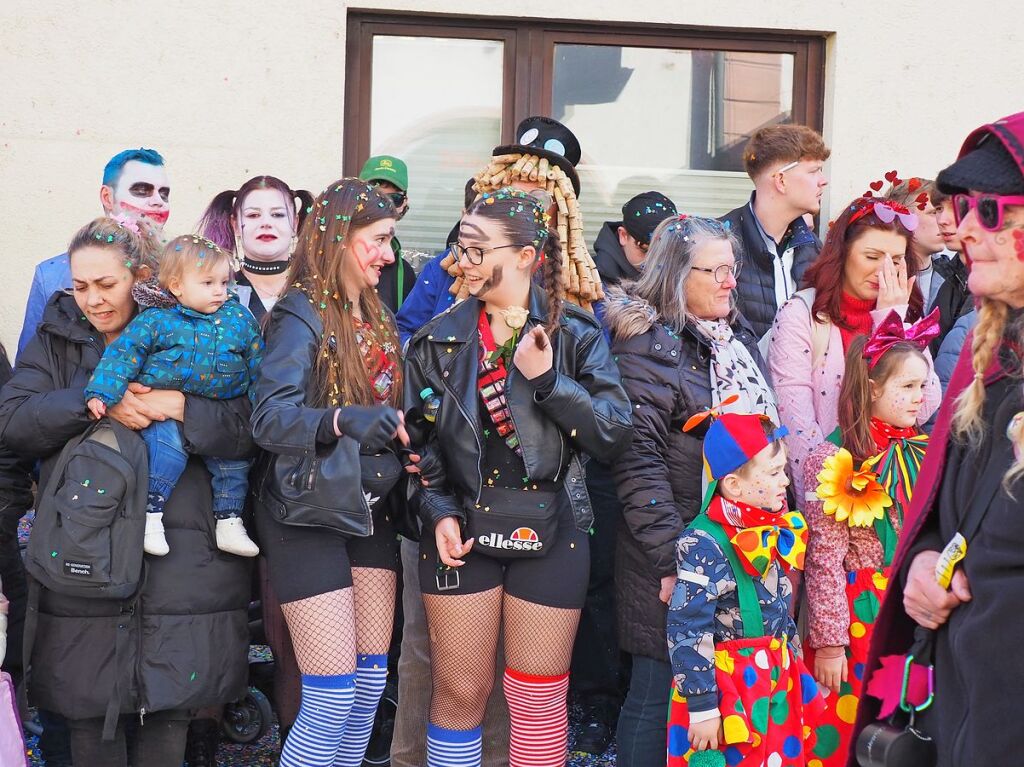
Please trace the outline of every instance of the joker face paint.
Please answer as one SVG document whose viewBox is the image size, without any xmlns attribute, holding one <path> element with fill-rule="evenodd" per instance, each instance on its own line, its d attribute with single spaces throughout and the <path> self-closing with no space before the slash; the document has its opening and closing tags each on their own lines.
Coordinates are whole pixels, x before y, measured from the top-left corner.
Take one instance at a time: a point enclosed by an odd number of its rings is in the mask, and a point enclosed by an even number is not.
<svg viewBox="0 0 1024 767">
<path fill-rule="evenodd" d="M 162 227 L 169 217 L 170 209 L 169 203 L 170 187 L 164 167 L 133 160 L 126 163 L 114 187 L 103 187 L 101 199 L 107 212 L 114 215 L 121 214 L 134 218 L 146 217 L 157 227 Z"/>
</svg>

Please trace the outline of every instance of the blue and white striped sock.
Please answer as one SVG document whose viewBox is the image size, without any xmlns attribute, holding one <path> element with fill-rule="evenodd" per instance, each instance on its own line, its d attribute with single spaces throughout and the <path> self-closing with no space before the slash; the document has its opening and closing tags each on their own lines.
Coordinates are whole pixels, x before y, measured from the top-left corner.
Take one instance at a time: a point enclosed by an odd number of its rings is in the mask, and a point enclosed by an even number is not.
<svg viewBox="0 0 1024 767">
<path fill-rule="evenodd" d="M 361 767 L 370 737 L 378 705 L 384 690 L 388 671 L 386 654 L 357 655 L 355 697 L 335 763 L 333 767 Z"/>
<path fill-rule="evenodd" d="M 326 676 L 312 675 L 302 675 L 301 705 L 295 722 L 289 733 L 282 752 L 280 762 L 280 767 L 332 767 L 338 752 L 355 695 L 356 674 Z"/>
<path fill-rule="evenodd" d="M 427 767 L 481 767 L 482 755 L 482 726 L 469 730 L 450 730 L 439 727 L 431 723 L 428 727 L 427 738 Z"/>
</svg>

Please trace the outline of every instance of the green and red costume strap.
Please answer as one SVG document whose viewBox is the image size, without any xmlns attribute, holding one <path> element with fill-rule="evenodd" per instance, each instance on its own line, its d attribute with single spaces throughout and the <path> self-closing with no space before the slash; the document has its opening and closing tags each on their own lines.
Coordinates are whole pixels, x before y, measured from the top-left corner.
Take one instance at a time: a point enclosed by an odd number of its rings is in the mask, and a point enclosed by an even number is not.
<svg viewBox="0 0 1024 767">
<path fill-rule="evenodd" d="M 478 320 L 478 328 L 481 344 L 478 384 L 478 390 L 493 424 L 498 433 L 504 440 L 507 446 L 518 454 L 522 454 L 518 437 L 505 394 L 505 388 L 508 374 L 505 361 L 499 353 L 485 310 L 481 308 Z"/>
</svg>

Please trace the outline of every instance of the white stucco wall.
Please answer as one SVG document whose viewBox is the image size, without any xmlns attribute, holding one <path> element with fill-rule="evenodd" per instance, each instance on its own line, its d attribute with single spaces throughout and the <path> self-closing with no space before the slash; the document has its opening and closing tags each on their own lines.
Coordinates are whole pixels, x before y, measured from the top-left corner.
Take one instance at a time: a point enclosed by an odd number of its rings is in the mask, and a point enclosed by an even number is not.
<svg viewBox="0 0 1024 767">
<path fill-rule="evenodd" d="M 172 0 L 162 3 L 5 0 L 0 7 L 0 203 L 6 214 L 0 237 L 4 291 L 0 309 L 0 339 L 11 349 L 16 340 L 35 262 L 61 251 L 73 231 L 99 213 L 98 191 L 103 163 L 122 147 L 156 146 L 167 157 L 173 190 L 171 234 L 190 230 L 210 196 L 257 173 L 270 173 L 315 191 L 341 174 L 346 3 L 335 0 L 296 0 L 290 3 Z M 560 0 L 519 0 L 514 5 L 482 4 L 477 0 L 375 1 L 376 9 L 478 14 L 493 10 L 528 16 L 767 29 L 803 29 L 829 32 L 824 133 L 833 150 L 830 172 L 833 182 L 827 206 L 840 205 L 887 169 L 898 168 L 903 175 L 932 175 L 951 160 L 965 134 L 978 124 L 1024 108 L 1019 72 L 1024 71 L 1024 23 L 1011 0 L 990 0 L 968 8 L 951 0 L 921 0 L 869 5 L 860 0 L 644 0 Z"/>
</svg>

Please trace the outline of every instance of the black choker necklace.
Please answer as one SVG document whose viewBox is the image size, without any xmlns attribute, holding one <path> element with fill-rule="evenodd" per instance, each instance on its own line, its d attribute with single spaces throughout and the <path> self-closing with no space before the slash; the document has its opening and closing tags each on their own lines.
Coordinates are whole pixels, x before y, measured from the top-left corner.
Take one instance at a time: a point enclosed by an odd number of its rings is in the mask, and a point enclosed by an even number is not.
<svg viewBox="0 0 1024 767">
<path fill-rule="evenodd" d="M 248 257 L 244 257 L 242 266 L 243 270 L 262 275 L 276 275 L 281 274 L 288 270 L 290 264 L 289 260 L 269 262 L 264 262 L 252 261 Z"/>
</svg>

